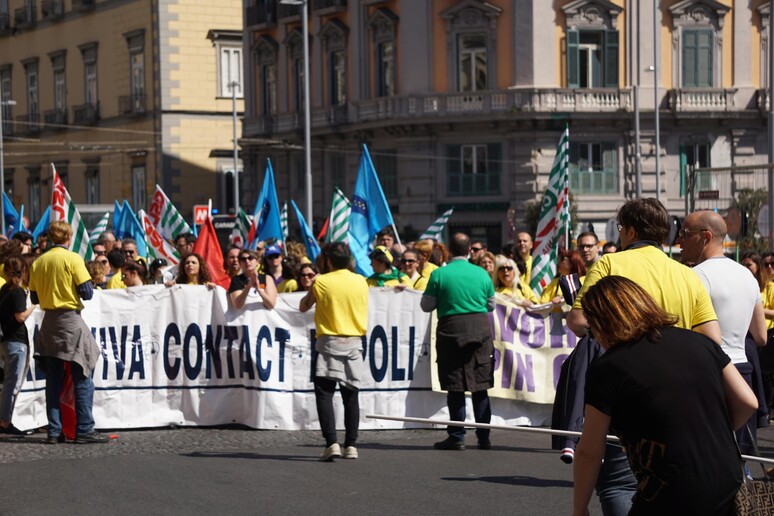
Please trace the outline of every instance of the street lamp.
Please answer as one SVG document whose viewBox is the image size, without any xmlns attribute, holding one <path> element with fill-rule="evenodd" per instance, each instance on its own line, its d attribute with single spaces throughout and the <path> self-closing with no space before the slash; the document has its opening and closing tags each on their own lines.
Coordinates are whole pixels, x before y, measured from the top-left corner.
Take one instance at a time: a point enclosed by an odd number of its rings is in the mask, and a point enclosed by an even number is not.
<svg viewBox="0 0 774 516">
<path fill-rule="evenodd" d="M 658 0 L 654 0 L 653 3 L 654 12 L 653 17 L 654 55 L 654 63 L 653 67 L 654 79 L 654 106 L 655 128 L 655 142 L 656 190 L 656 199 L 660 201 L 660 143 L 659 94 L 659 49 L 660 45 L 659 18 Z"/>
<path fill-rule="evenodd" d="M 308 0 L 281 0 L 280 3 L 287 5 L 302 5 L 302 10 L 301 14 L 302 22 L 303 50 L 304 74 L 304 135 L 305 157 L 305 177 L 306 213 L 307 223 L 311 230 L 313 227 L 312 177 L 311 168 L 311 141 L 310 128 L 311 124 L 310 117 L 310 92 L 309 47 L 308 42 L 309 38 L 308 17 Z"/>
<path fill-rule="evenodd" d="M 0 190 L 5 193 L 4 162 L 3 133 L 3 106 L 12 106 L 16 105 L 16 101 L 9 99 L 4 101 L 0 101 Z M 0 195 L 0 209 L 2 209 L 2 213 L 0 216 L 0 230 L 4 236 L 6 232 L 5 217 L 4 195 Z"/>
</svg>

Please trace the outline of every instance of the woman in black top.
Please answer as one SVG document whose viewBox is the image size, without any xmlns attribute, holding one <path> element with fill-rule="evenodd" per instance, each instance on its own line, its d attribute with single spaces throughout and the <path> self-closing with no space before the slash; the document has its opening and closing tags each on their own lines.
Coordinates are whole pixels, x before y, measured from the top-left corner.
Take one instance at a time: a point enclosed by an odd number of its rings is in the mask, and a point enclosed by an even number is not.
<svg viewBox="0 0 774 516">
<path fill-rule="evenodd" d="M 7 281 L 0 289 L 0 325 L 3 335 L 0 345 L 0 354 L 5 365 L 5 375 L 2 392 L 0 396 L 0 434 L 19 436 L 27 435 L 29 433 L 17 429 L 11 422 L 15 401 L 24 379 L 27 367 L 28 345 L 28 334 L 24 322 L 34 309 L 34 305 L 27 307 L 27 290 L 22 286 L 28 280 L 28 271 L 25 261 L 19 256 L 8 256 L 4 263 L 4 269 Z"/>
<path fill-rule="evenodd" d="M 741 459 L 731 431 L 742 426 L 757 407 L 755 396 L 728 357 L 714 341 L 693 331 L 674 327 L 677 317 L 667 313 L 637 284 L 620 276 L 607 276 L 591 287 L 583 298 L 582 307 L 591 331 L 607 351 L 591 364 L 586 381 L 584 429 L 574 460 L 574 515 L 586 514 L 605 448 L 605 435 L 609 432 L 618 435 L 638 483 L 630 514 L 730 514 L 734 508 L 734 499 L 742 480 Z"/>
</svg>

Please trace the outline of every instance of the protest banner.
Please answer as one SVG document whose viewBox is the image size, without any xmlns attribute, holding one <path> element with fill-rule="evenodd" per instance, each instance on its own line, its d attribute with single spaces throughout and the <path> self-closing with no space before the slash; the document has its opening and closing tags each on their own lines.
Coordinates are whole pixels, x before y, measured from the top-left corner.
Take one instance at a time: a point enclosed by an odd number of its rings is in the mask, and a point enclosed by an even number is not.
<svg viewBox="0 0 774 516">
<path fill-rule="evenodd" d="M 94 370 L 94 417 L 98 428 L 137 428 L 176 425 L 204 426 L 237 423 L 260 429 L 318 429 L 312 378 L 315 357 L 313 312 L 299 313 L 298 305 L 304 293 L 281 294 L 274 311 L 264 309 L 257 294 L 251 293 L 243 310 L 230 308 L 224 289 L 185 285 L 154 285 L 136 288 L 97 291 L 81 313 L 102 348 L 102 356 Z M 364 341 L 364 375 L 360 398 L 361 413 L 381 413 L 413 417 L 447 417 L 445 395 L 433 392 L 431 383 L 430 316 L 419 308 L 421 292 L 374 288 L 369 291 L 369 329 Z M 551 405 L 517 400 L 553 400 L 553 380 L 546 371 L 557 355 L 570 352 L 552 341 L 537 320 L 525 319 L 512 308 L 501 317 L 493 313 L 492 324 L 511 340 L 500 350 L 498 368 L 509 372 L 498 381 L 499 390 L 511 399 L 493 399 L 493 423 L 539 425 L 548 422 Z M 15 407 L 14 422 L 19 428 L 35 428 L 45 425 L 45 375 L 33 361 Z M 44 315 L 37 309 L 27 321 L 32 356 L 34 349 L 33 341 Z M 362 428 L 398 428 L 416 425 L 363 419 Z M 501 379 L 513 377 L 510 383 Z"/>
</svg>

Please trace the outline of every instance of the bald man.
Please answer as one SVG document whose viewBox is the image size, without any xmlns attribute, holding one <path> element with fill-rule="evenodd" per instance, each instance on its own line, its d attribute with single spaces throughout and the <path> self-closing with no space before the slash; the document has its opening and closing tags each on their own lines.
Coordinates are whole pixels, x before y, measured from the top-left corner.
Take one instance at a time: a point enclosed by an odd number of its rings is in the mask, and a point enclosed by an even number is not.
<svg viewBox="0 0 774 516">
<path fill-rule="evenodd" d="M 720 215 L 712 211 L 699 211 L 691 214 L 686 218 L 680 231 L 678 241 L 682 248 L 682 261 L 698 264 L 693 268 L 709 293 L 721 330 L 721 346 L 753 390 L 753 367 L 749 362 L 744 348 L 748 330 L 758 347 L 766 344 L 766 324 L 761 295 L 757 281 L 747 268 L 724 255 L 723 242 L 727 232 L 726 223 Z M 756 434 L 757 415 L 753 414 L 745 427 L 736 432 L 739 445 L 743 454 L 754 454 L 752 439 Z"/>
</svg>

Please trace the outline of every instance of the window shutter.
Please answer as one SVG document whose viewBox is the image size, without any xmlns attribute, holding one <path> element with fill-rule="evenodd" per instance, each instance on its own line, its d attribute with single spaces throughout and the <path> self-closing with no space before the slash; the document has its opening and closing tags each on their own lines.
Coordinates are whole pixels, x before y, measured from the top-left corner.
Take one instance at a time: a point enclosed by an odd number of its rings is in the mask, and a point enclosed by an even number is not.
<svg viewBox="0 0 774 516">
<path fill-rule="evenodd" d="M 568 30 L 566 36 L 567 81 L 567 88 L 578 88 L 580 83 L 579 70 L 579 32 L 576 30 Z"/>
<path fill-rule="evenodd" d="M 686 183 L 687 161 L 687 150 L 685 145 L 680 145 L 679 150 L 679 160 L 680 182 L 680 196 L 683 197 L 686 195 Z"/>
<path fill-rule="evenodd" d="M 610 88 L 617 88 L 619 83 L 619 35 L 617 30 L 609 30 L 605 32 L 604 52 L 604 86 Z"/>
</svg>

